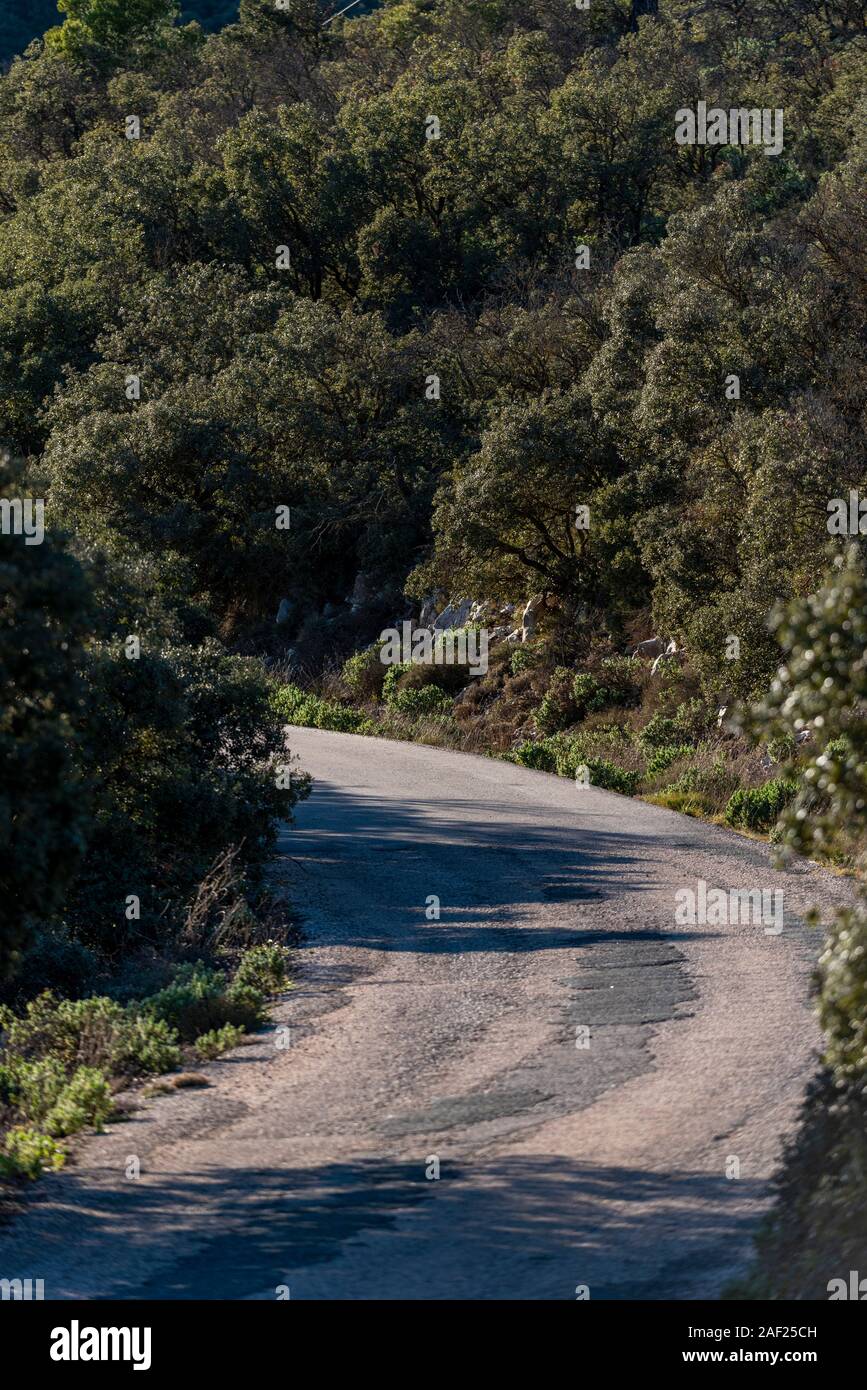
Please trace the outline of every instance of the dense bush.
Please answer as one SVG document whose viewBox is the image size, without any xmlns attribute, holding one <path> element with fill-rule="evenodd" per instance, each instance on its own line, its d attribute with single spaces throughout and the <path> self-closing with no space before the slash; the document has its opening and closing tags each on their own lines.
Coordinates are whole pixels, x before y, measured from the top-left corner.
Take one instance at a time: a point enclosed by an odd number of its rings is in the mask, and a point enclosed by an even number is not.
<svg viewBox="0 0 867 1390">
<path fill-rule="evenodd" d="M 270 941 L 252 947 L 245 951 L 234 975 L 234 984 L 238 986 L 249 986 L 266 996 L 279 994 L 288 987 L 291 950 L 278 942 Z"/>
<path fill-rule="evenodd" d="M 434 684 L 429 684 L 415 689 L 411 688 L 399 689 L 390 702 L 391 708 L 411 718 L 417 718 L 443 712 L 451 707 L 451 698 L 447 693 Z"/>
<path fill-rule="evenodd" d="M 61 538 L 47 534 L 41 545 L 26 545 L 23 537 L 0 530 L 0 841 L 0 981 L 41 922 L 59 912 L 80 867 L 87 835 L 93 824 L 92 788 L 80 775 L 83 688 L 80 674 L 82 643 L 92 616 L 92 593 L 83 570 Z M 0 449 L 0 501 L 19 501 L 34 494 Z"/>
<path fill-rule="evenodd" d="M 323 699 L 292 684 L 279 686 L 272 694 L 272 706 L 280 718 L 291 724 L 341 732 L 356 733 L 371 732 L 373 727 L 371 721 L 360 712 L 348 706 Z"/>
<path fill-rule="evenodd" d="M 757 831 L 767 830 L 775 824 L 786 805 L 794 798 L 798 791 L 798 783 L 794 780 L 777 778 L 769 781 L 760 787 L 739 789 L 733 793 L 726 808 L 725 819 L 731 825 Z"/>
<path fill-rule="evenodd" d="M 199 1036 L 194 1042 L 194 1051 L 203 1060 L 212 1060 L 239 1044 L 244 1035 L 244 1031 L 242 1027 L 226 1023 L 222 1028 L 212 1030 Z"/>
<path fill-rule="evenodd" d="M 543 737 L 565 729 L 580 717 L 573 687 L 575 683 L 587 678 L 574 676 L 566 667 L 558 667 L 554 671 L 545 694 L 534 716 L 536 728 Z"/>
<path fill-rule="evenodd" d="M 689 757 L 694 751 L 691 744 L 663 744 L 655 746 L 647 760 L 645 772 L 647 777 L 653 777 L 665 770 L 674 762 Z"/>
<path fill-rule="evenodd" d="M 345 662 L 341 670 L 341 679 L 352 697 L 360 701 L 378 700 L 382 696 L 383 686 L 388 668 L 380 659 L 380 648 L 375 646 L 356 653 Z"/>
<path fill-rule="evenodd" d="M 47 1135 L 24 1126 L 15 1126 L 5 1135 L 0 1156 L 0 1177 L 35 1179 L 43 1172 L 56 1171 L 63 1167 L 66 1157 L 66 1149 Z"/>
</svg>

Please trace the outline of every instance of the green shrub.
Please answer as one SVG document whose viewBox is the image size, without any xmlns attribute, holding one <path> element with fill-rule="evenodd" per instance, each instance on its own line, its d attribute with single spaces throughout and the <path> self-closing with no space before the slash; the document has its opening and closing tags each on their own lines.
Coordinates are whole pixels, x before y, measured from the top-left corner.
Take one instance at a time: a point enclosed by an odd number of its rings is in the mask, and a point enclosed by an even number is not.
<svg viewBox="0 0 867 1390">
<path fill-rule="evenodd" d="M 671 746 L 682 742 L 682 727 L 675 717 L 656 713 L 641 730 L 637 736 L 639 744 L 646 748 L 655 749 Z"/>
<path fill-rule="evenodd" d="M 515 749 L 511 755 L 511 760 L 521 765 L 538 770 L 556 772 L 556 761 L 554 752 L 545 740 L 537 742 L 528 740 L 524 742 Z"/>
<path fill-rule="evenodd" d="M 757 831 L 765 830 L 773 826 L 786 806 L 798 792 L 798 783 L 790 779 L 777 778 L 770 781 L 758 788 L 739 789 L 731 797 L 725 809 L 725 819 L 728 824 Z"/>
<path fill-rule="evenodd" d="M 316 709 L 314 723 L 318 729 L 352 733 L 370 733 L 374 725 L 362 712 L 337 703 L 319 700 Z"/>
<path fill-rule="evenodd" d="M 819 995 L 819 1017 L 826 1041 L 825 1060 L 837 1078 L 867 1080 L 867 906 L 862 901 L 853 908 L 841 908 L 828 926 L 827 937 L 818 967 Z"/>
<path fill-rule="evenodd" d="M 108 1084 L 102 1073 L 95 1068 L 79 1067 L 69 1077 L 58 1058 L 45 1057 L 32 1061 L 8 1058 L 3 1067 L 2 1085 L 9 1105 L 16 1115 L 54 1137 L 71 1134 L 89 1125 L 99 1128 L 112 1109 L 112 1099 Z"/>
<path fill-rule="evenodd" d="M 257 1028 L 263 1020 L 263 1002 L 261 993 L 242 981 L 228 985 L 225 974 L 221 971 L 208 968 L 201 962 L 179 967 L 172 982 L 165 988 L 141 1003 L 141 1011 L 162 1019 L 174 1029 L 183 1041 L 191 1042 L 203 1034 L 229 1023 L 247 1029 Z"/>
<path fill-rule="evenodd" d="M 628 771 L 617 766 L 608 760 L 588 759 L 586 764 L 589 771 L 591 785 L 620 793 L 627 796 L 634 795 L 641 775 L 635 771 Z"/>
<path fill-rule="evenodd" d="M 573 680 L 578 680 L 567 668 L 557 667 L 553 674 L 547 690 L 540 704 L 534 714 L 535 727 L 541 735 L 545 736 L 561 731 L 577 721 L 578 712 L 573 693 Z"/>
<path fill-rule="evenodd" d="M 636 705 L 639 701 L 643 683 L 646 677 L 646 668 L 640 658 L 629 656 L 615 656 L 602 659 L 601 668 L 608 704 L 623 707 Z"/>
<path fill-rule="evenodd" d="M 561 734 L 536 742 L 526 741 L 510 754 L 510 760 L 531 768 L 574 778 L 579 767 L 587 767 L 591 785 L 604 789 L 616 791 L 629 796 L 634 795 L 640 779 L 639 772 L 622 769 L 609 760 L 586 756 L 586 741 L 580 737 L 568 738 Z"/>
<path fill-rule="evenodd" d="M 327 701 L 292 684 L 285 684 L 271 693 L 272 706 L 282 719 L 291 724 L 340 732 L 367 733 L 372 731 L 373 725 L 362 712 L 332 701 Z"/>
<path fill-rule="evenodd" d="M 577 719 L 582 719 L 589 712 L 601 710 L 609 703 L 608 693 L 591 674 L 580 673 L 574 676 L 572 684 L 572 697 L 575 707 Z"/>
<path fill-rule="evenodd" d="M 222 1028 L 211 1031 L 202 1035 L 196 1039 L 193 1046 L 196 1053 L 202 1060 L 212 1060 L 239 1044 L 244 1035 L 244 1029 L 231 1024 L 226 1024 Z"/>
<path fill-rule="evenodd" d="M 512 653 L 509 664 L 509 668 L 511 676 L 516 676 L 529 669 L 534 664 L 535 658 L 525 647 L 518 647 Z"/>
<path fill-rule="evenodd" d="M 17 1017 L 9 1010 L 6 1015 L 4 1044 L 7 1054 L 27 1059 L 53 1058 L 66 1073 L 78 1065 L 94 1066 L 112 1074 L 129 1075 L 156 1073 L 173 1069 L 181 1061 L 176 1034 L 163 1022 L 139 1011 L 135 1005 L 124 1007 L 106 996 L 94 996 L 81 1000 L 59 1000 L 46 991 L 27 1004 L 23 1015 Z"/>
<path fill-rule="evenodd" d="M 652 777 L 657 775 L 679 759 L 692 755 L 695 751 L 691 744 L 671 744 L 657 747 L 648 761 L 645 772 L 646 777 Z"/>
<path fill-rule="evenodd" d="M 300 726 L 315 726 L 315 714 L 317 698 L 291 683 L 286 683 L 273 690 L 271 696 L 271 703 L 277 714 L 288 723 Z"/>
<path fill-rule="evenodd" d="M 127 1076 L 155 1075 L 175 1070 L 180 1065 L 182 1056 L 176 1031 L 163 1019 L 139 1012 L 136 1006 L 129 1006 L 125 1013 L 123 1023 L 115 1038 L 111 1054 L 110 1065 L 113 1074 Z"/>
<path fill-rule="evenodd" d="M 401 678 L 412 669 L 412 663 L 394 663 L 389 665 L 385 673 L 382 689 L 382 699 L 386 705 L 392 706 L 398 694 Z"/>
<path fill-rule="evenodd" d="M 356 653 L 346 660 L 341 670 L 341 680 L 354 698 L 361 700 L 376 700 L 381 699 L 387 668 L 380 658 L 380 647 L 374 646 Z"/>
<path fill-rule="evenodd" d="M 76 1070 L 61 1091 L 55 1103 L 44 1116 L 43 1127 L 48 1135 L 55 1138 L 73 1134 L 90 1125 L 99 1131 L 114 1108 L 109 1083 L 101 1072 L 93 1068 L 81 1067 Z"/>
<path fill-rule="evenodd" d="M 398 690 L 390 702 L 391 707 L 397 712 L 413 718 L 444 712 L 451 707 L 451 697 L 436 685 L 429 684 L 416 689 L 410 688 Z"/>
<path fill-rule="evenodd" d="M 722 755 L 718 755 L 710 766 L 697 762 L 692 762 L 675 782 L 664 789 L 670 798 L 665 803 L 673 809 L 683 809 L 688 814 L 712 815 L 721 811 L 740 787 L 737 773 Z M 695 757 L 700 753 L 701 749 L 689 748 L 688 752 Z M 685 802 L 681 805 L 676 798 L 686 798 Z"/>
<path fill-rule="evenodd" d="M 15 1127 L 8 1132 L 5 1138 L 4 1150 L 0 1155 L 0 1176 L 8 1179 L 19 1178 L 34 1180 L 44 1171 L 57 1171 L 65 1165 L 66 1149 L 46 1135 L 25 1127 Z"/>
<path fill-rule="evenodd" d="M 270 941 L 252 947 L 245 951 L 235 973 L 234 980 L 235 985 L 250 986 L 265 996 L 278 994 L 286 990 L 289 984 L 289 964 L 291 957 L 290 949 L 278 942 Z"/>
</svg>

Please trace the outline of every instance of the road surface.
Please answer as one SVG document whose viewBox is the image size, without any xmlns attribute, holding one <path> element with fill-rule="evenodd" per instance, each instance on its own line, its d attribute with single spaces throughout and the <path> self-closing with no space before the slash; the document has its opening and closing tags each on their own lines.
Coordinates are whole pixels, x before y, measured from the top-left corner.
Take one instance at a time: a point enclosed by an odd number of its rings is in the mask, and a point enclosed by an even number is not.
<svg viewBox="0 0 867 1390">
<path fill-rule="evenodd" d="M 210 1089 L 159 1096 L 128 1120 L 78 1144 L 76 1166 L 39 1182 L 33 1202 L 0 1233 L 0 1277 L 42 1277 L 48 1298 L 291 1299 L 692 1299 L 713 1297 L 745 1266 L 782 1135 L 793 1122 L 818 1038 L 807 994 L 816 938 L 799 920 L 809 904 L 847 896 L 845 882 L 804 862 L 786 874 L 772 870 L 764 845 L 656 807 L 501 762 L 418 746 L 309 730 L 291 730 L 291 745 L 315 778 L 315 791 L 281 839 L 278 864 L 307 923 L 298 986 L 277 1008 L 274 1028 L 209 1067 Z M 785 926 L 778 936 L 758 925 L 684 926 L 675 922 L 675 893 L 702 880 L 711 887 L 784 889 Z M 141 1176 L 125 1177 L 132 1156 L 140 1160 Z"/>
</svg>

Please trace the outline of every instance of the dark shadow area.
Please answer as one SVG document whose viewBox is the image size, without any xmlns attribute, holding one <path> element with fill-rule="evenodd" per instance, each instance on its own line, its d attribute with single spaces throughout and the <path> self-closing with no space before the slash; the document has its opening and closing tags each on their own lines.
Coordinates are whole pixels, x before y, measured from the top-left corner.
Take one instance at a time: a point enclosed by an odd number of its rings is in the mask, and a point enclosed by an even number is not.
<svg viewBox="0 0 867 1390">
<path fill-rule="evenodd" d="M 120 1267 L 127 1263 L 128 1250 L 120 1219 L 136 1227 L 161 1226 L 206 1197 L 210 1210 L 177 1259 L 171 1259 L 173 1235 L 165 1235 L 167 1264 L 159 1275 L 140 1286 L 111 1287 L 107 1297 L 168 1299 L 239 1299 L 290 1284 L 293 1298 L 305 1298 L 305 1270 L 338 1260 L 348 1243 L 387 1233 L 388 1245 L 377 1242 L 375 1265 L 362 1259 L 334 1272 L 333 1289 L 321 1296 L 345 1299 L 401 1296 L 390 1285 L 392 1265 L 409 1268 L 425 1296 L 408 1281 L 406 1296 L 437 1298 L 573 1299 L 576 1284 L 589 1283 L 593 1299 L 688 1297 L 704 1278 L 737 1266 L 756 1218 L 744 1214 L 745 1200 L 760 1195 L 760 1184 L 676 1169 L 665 1175 L 626 1168 L 582 1166 L 544 1157 L 499 1160 L 462 1169 L 444 1160 L 439 1180 L 426 1180 L 424 1161 L 338 1163 L 314 1169 L 218 1171 L 189 1185 L 184 1174 L 168 1175 L 158 1189 L 132 1187 L 123 1194 L 121 1213 L 116 1196 L 87 1192 L 88 1211 L 76 1216 L 76 1240 L 111 1272 L 113 1247 Z M 401 1226 L 400 1218 L 409 1212 L 417 1218 Z"/>
<path fill-rule="evenodd" d="M 683 855 L 682 884 L 687 887 L 697 879 L 695 847 L 688 841 L 676 852 L 657 836 L 603 829 L 591 811 L 574 821 L 569 813 L 548 809 L 544 823 L 515 823 L 515 804 L 503 802 L 488 807 L 491 818 L 479 819 L 480 803 L 463 799 L 390 800 L 317 781 L 312 799 L 299 809 L 297 826 L 284 830 L 279 849 L 306 866 L 344 864 L 348 875 L 364 876 L 363 912 L 340 937 L 345 944 L 367 949 L 451 954 L 459 951 L 516 952 L 578 947 L 597 939 L 575 915 L 573 924 L 537 926 L 527 922 L 526 907 L 535 904 L 591 907 L 614 895 L 636 895 L 634 918 L 641 914 L 640 896 L 659 889 L 662 881 L 677 883 L 671 857 Z M 715 934 L 715 928 L 676 929 L 673 887 L 670 913 L 660 914 L 658 901 L 646 909 L 669 939 L 685 941 Z M 383 855 L 383 889 L 380 913 L 371 927 L 370 876 L 378 852 Z M 440 896 L 440 920 L 428 921 L 423 914 L 428 893 Z M 623 933 L 631 940 L 640 939 L 638 921 L 634 932 Z M 756 869 L 760 863 L 758 852 L 752 851 Z M 606 931 L 598 939 L 613 939 Z"/>
</svg>

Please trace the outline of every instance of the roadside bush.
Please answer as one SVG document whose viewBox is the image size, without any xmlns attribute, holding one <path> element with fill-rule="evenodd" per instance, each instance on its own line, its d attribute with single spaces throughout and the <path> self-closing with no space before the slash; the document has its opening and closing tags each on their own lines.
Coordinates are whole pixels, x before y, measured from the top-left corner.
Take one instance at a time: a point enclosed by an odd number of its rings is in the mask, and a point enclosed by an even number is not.
<svg viewBox="0 0 867 1390">
<path fill-rule="evenodd" d="M 643 683 L 646 677 L 646 667 L 640 658 L 629 656 L 615 656 L 601 659 L 600 668 L 608 705 L 626 707 L 637 705 L 640 699 Z"/>
<path fill-rule="evenodd" d="M 391 706 L 396 698 L 402 677 L 412 670 L 412 663 L 393 663 L 388 666 L 384 678 L 382 688 L 382 699 L 386 705 Z"/>
<path fill-rule="evenodd" d="M 587 764 L 589 771 L 591 785 L 616 792 L 628 796 L 633 796 L 640 780 L 640 772 L 624 770 L 608 760 L 588 759 Z"/>
<path fill-rule="evenodd" d="M 416 718 L 445 711 L 451 707 L 451 697 L 436 685 L 429 684 L 417 689 L 399 689 L 389 704 L 392 709 L 411 718 Z"/>
<path fill-rule="evenodd" d="M 172 1071 L 179 1067 L 182 1059 L 176 1031 L 164 1020 L 139 1012 L 136 1006 L 128 1006 L 121 1027 L 115 1037 L 110 1058 L 110 1068 L 113 1074 L 128 1077 L 160 1074 Z"/>
<path fill-rule="evenodd" d="M 379 700 L 382 695 L 387 668 L 380 658 L 380 647 L 374 646 L 356 653 L 345 662 L 341 670 L 340 677 L 343 683 L 353 698 L 363 701 Z"/>
<path fill-rule="evenodd" d="M 286 683 L 273 690 L 270 697 L 273 708 L 287 723 L 302 726 L 315 726 L 315 714 L 318 701 L 317 697 L 304 691 L 294 684 Z"/>
<path fill-rule="evenodd" d="M 101 1130 L 105 1121 L 113 1111 L 113 1103 L 109 1084 L 104 1074 L 95 1068 L 81 1067 L 75 1071 L 58 1096 L 55 1103 L 45 1115 L 41 1125 L 48 1135 L 55 1138 L 73 1134 L 88 1126 Z"/>
<path fill-rule="evenodd" d="M 340 732 L 359 733 L 371 732 L 373 728 L 372 722 L 361 712 L 333 701 L 327 701 L 292 684 L 284 684 L 271 693 L 272 706 L 279 716 L 290 724 Z"/>
<path fill-rule="evenodd" d="M 0 1176 L 8 1179 L 23 1178 L 34 1180 L 45 1171 L 57 1171 L 63 1167 L 66 1159 L 66 1149 L 46 1135 L 26 1127 L 15 1127 L 8 1132 L 5 1138 L 4 1150 L 0 1155 Z"/>
<path fill-rule="evenodd" d="M 576 719 L 581 720 L 587 713 L 604 709 L 609 702 L 609 693 L 592 675 L 585 673 L 580 673 L 574 676 L 572 684 L 572 697 L 576 712 Z"/>
<path fill-rule="evenodd" d="M 250 986 L 265 996 L 278 994 L 286 990 L 289 984 L 289 963 L 292 955 L 288 947 L 276 942 L 270 941 L 252 947 L 245 952 L 235 973 L 233 983 L 237 986 Z"/>
<path fill-rule="evenodd" d="M 688 744 L 671 744 L 658 746 L 648 760 L 645 773 L 646 777 L 654 777 L 666 769 L 673 763 L 694 753 L 694 748 Z"/>
<path fill-rule="evenodd" d="M 554 752 L 546 741 L 535 742 L 528 740 L 518 746 L 509 756 L 509 760 L 523 766 L 537 770 L 556 772 L 556 760 Z"/>
<path fill-rule="evenodd" d="M 573 690 L 573 681 L 580 679 L 564 667 L 557 667 L 554 672 L 545 694 L 534 715 L 534 722 L 539 733 L 544 736 L 563 730 L 578 720 L 578 711 Z"/>
<path fill-rule="evenodd" d="M 79 1067 L 69 1076 L 58 1058 L 45 1057 L 35 1061 L 7 1060 L 3 1069 L 3 1089 L 8 1098 L 7 1103 L 19 1117 L 55 1138 L 74 1133 L 90 1124 L 99 1129 L 113 1108 L 109 1086 L 103 1074 L 95 1068 Z"/>
<path fill-rule="evenodd" d="M 244 1029 L 231 1024 L 226 1024 L 222 1028 L 213 1030 L 198 1037 L 193 1044 L 194 1050 L 202 1060 L 212 1060 L 239 1044 L 244 1035 Z"/>
<path fill-rule="evenodd" d="M 776 778 L 757 788 L 742 788 L 732 794 L 725 811 L 726 822 L 730 825 L 757 831 L 767 830 L 774 825 L 786 806 L 798 793 L 798 783 L 790 779 Z"/>
<path fill-rule="evenodd" d="M 672 746 L 681 742 L 682 728 L 678 721 L 675 717 L 657 713 L 650 718 L 647 723 L 640 731 L 637 736 L 638 743 L 646 749 L 659 749 Z"/>
<path fill-rule="evenodd" d="M 240 981 L 229 986 L 224 972 L 209 968 L 200 962 L 179 967 L 172 982 L 164 989 L 142 1001 L 141 1010 L 163 1020 L 176 1030 L 182 1041 L 192 1042 L 201 1035 L 230 1023 L 248 1030 L 259 1027 L 263 1018 L 263 1001 L 261 992 Z"/>
<path fill-rule="evenodd" d="M 150 1074 L 171 1070 L 181 1062 L 177 1036 L 165 1022 L 139 1012 L 135 1004 L 125 1007 L 108 997 L 97 996 L 81 1000 L 58 1000 L 47 990 L 26 1005 L 23 1015 L 17 1016 L 5 1009 L 0 1021 L 4 1029 L 4 1056 L 26 1059 L 52 1058 L 67 1072 L 80 1065 L 99 1068 L 111 1074 L 128 1075 Z"/>
<path fill-rule="evenodd" d="M 840 909 L 828 926 L 826 941 L 818 964 L 819 1002 L 819 1017 L 826 1041 L 825 1060 L 836 1076 L 848 1082 L 854 1078 L 867 1083 L 867 927 L 867 904 L 859 902 L 854 908 Z"/>
</svg>

